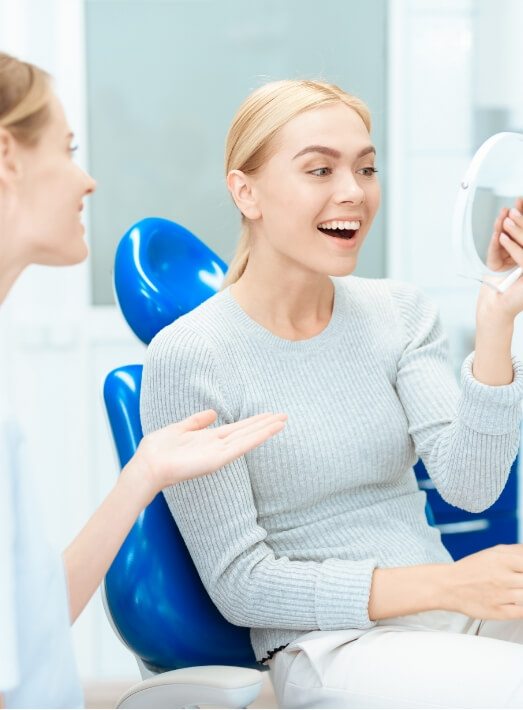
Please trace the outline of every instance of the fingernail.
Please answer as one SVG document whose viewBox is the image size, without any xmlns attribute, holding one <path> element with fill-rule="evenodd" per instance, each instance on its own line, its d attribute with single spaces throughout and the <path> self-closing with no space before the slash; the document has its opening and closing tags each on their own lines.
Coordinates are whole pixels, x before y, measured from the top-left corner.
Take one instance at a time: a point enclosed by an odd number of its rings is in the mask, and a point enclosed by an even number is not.
<svg viewBox="0 0 523 710">
<path fill-rule="evenodd" d="M 504 221 L 504 224 L 510 227 L 516 226 L 513 220 L 507 217 Z"/>
<path fill-rule="evenodd" d="M 509 213 L 511 217 L 517 218 L 522 216 L 518 209 L 514 207 L 509 210 Z"/>
</svg>

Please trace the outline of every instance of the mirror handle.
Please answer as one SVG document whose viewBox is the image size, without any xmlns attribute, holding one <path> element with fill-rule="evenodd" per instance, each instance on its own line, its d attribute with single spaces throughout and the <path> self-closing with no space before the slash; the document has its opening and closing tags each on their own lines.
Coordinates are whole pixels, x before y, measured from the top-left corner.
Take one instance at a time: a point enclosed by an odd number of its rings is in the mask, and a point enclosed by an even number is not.
<svg viewBox="0 0 523 710">
<path fill-rule="evenodd" d="M 522 267 L 518 267 L 513 271 L 506 277 L 502 283 L 497 286 L 497 290 L 502 293 L 506 291 L 515 281 L 519 279 L 523 271 Z"/>
</svg>

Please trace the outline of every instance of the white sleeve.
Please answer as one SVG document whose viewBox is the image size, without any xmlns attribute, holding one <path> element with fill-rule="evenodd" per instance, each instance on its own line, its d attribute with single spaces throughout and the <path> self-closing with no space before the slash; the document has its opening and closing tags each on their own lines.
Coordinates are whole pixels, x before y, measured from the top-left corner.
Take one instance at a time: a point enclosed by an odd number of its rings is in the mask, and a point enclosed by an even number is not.
<svg viewBox="0 0 523 710">
<path fill-rule="evenodd" d="M 16 631 L 16 603 L 14 547 L 14 507 L 12 478 L 13 472 L 10 462 L 12 447 L 12 432 L 9 425 L 2 419 L 0 410 L 0 571 L 0 692 L 4 692 L 16 686 L 19 680 L 18 645 Z"/>
</svg>

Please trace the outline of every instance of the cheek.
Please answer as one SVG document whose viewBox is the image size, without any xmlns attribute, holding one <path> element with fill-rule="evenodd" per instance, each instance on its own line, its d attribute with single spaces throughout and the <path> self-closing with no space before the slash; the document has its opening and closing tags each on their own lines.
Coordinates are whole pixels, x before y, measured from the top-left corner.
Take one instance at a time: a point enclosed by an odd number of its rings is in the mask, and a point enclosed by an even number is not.
<svg viewBox="0 0 523 710">
<path fill-rule="evenodd" d="M 367 192 L 367 198 L 370 210 L 372 211 L 373 215 L 376 213 L 380 205 L 381 197 L 381 189 L 379 183 L 376 182 Z"/>
</svg>

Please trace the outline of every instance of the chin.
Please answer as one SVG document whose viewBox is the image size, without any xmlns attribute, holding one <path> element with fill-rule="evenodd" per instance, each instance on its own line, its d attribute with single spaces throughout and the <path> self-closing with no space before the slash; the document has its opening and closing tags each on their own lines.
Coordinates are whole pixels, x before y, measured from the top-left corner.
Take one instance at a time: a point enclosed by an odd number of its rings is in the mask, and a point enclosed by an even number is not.
<svg viewBox="0 0 523 710">
<path fill-rule="evenodd" d="M 84 241 L 82 244 L 75 245 L 74 249 L 61 250 L 49 251 L 39 259 L 35 259 L 34 262 L 40 265 L 49 266 L 70 266 L 78 264 L 84 261 L 88 255 L 88 248 Z"/>
<path fill-rule="evenodd" d="M 340 263 L 335 266 L 328 271 L 329 276 L 340 277 L 351 275 L 356 268 L 357 264 L 356 258 L 352 261 L 347 260 L 345 263 Z"/>
</svg>

